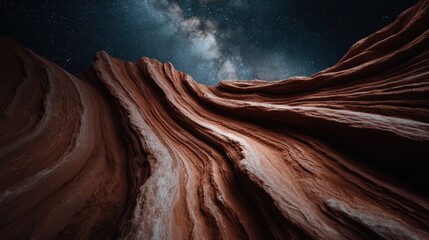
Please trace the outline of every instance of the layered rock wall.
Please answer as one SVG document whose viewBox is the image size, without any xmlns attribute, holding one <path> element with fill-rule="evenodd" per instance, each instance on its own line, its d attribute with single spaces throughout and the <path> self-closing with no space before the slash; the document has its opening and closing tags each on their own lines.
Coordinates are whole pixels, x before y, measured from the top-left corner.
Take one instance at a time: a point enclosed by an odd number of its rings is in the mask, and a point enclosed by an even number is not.
<svg viewBox="0 0 429 240">
<path fill-rule="evenodd" d="M 110 239 L 348 239 L 429 239 L 428 165 L 429 147 L 429 1 L 422 1 L 403 14 L 392 24 L 355 44 L 339 63 L 310 77 L 295 77 L 281 81 L 223 81 L 217 86 L 207 86 L 200 84 L 168 63 L 163 64 L 153 59 L 143 58 L 134 63 L 113 58 L 104 52 L 97 53 L 93 64 L 86 73 L 75 76 L 7 39 L 0 39 L 0 133 L 0 239 Z"/>
</svg>

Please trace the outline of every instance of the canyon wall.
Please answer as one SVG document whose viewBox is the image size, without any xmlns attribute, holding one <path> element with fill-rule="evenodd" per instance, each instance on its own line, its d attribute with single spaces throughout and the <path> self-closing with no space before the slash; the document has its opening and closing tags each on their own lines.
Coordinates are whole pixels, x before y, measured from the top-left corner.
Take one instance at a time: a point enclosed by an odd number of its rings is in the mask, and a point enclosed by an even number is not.
<svg viewBox="0 0 429 240">
<path fill-rule="evenodd" d="M 127 62 L 111 57 L 105 52 L 98 52 L 88 72 L 75 76 L 8 39 L 0 38 L 0 239 L 340 239 L 429 239 L 429 76 L 429 1 L 424 0 L 399 16 L 395 22 L 355 44 L 339 63 L 310 77 L 294 77 L 280 81 L 223 81 L 216 86 L 207 86 L 196 82 L 188 75 L 175 69 L 170 63 L 161 63 L 153 59 L 142 58 L 135 62 Z"/>
</svg>

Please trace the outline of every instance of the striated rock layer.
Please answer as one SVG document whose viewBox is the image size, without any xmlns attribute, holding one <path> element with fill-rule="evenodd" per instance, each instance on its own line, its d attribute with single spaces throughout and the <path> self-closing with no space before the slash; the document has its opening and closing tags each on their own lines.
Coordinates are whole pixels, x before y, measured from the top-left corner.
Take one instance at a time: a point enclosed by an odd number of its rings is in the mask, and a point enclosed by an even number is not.
<svg viewBox="0 0 429 240">
<path fill-rule="evenodd" d="M 177 70 L 169 63 L 164 64 L 144 57 L 136 62 L 125 62 L 111 57 L 105 52 L 98 52 L 90 70 L 76 77 L 4 37 L 0 41 L 0 239 L 302 239 L 429 239 L 428 162 L 429 156 L 429 2 L 424 0 L 405 12 L 392 24 L 355 44 L 338 64 L 311 77 L 296 77 L 281 81 L 223 81 L 217 86 L 207 86 L 197 83 L 189 76 Z"/>
</svg>

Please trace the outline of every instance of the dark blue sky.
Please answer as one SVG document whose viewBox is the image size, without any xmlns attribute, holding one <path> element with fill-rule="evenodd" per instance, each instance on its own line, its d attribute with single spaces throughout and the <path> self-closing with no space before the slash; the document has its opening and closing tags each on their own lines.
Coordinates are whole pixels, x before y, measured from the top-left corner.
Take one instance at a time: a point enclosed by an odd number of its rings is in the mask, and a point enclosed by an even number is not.
<svg viewBox="0 0 429 240">
<path fill-rule="evenodd" d="M 402 11 L 418 2 L 417 0 L 343 0 L 339 1 L 317 0 L 310 1 L 298 0 L 197 0 L 190 1 L 178 0 L 118 0 L 90 1 L 40 0 L 29 1 L 8 0 L 0 2 L 0 13 L 2 17 L 0 24 L 0 34 L 16 40 L 37 53 L 53 61 L 73 73 L 82 72 L 88 68 L 96 51 L 105 50 L 115 57 L 132 61 L 144 56 L 172 62 L 176 68 L 188 73 L 201 83 L 214 84 L 222 79 L 283 79 L 293 75 L 310 75 L 336 63 L 356 41 L 378 30 L 393 21 Z"/>
</svg>

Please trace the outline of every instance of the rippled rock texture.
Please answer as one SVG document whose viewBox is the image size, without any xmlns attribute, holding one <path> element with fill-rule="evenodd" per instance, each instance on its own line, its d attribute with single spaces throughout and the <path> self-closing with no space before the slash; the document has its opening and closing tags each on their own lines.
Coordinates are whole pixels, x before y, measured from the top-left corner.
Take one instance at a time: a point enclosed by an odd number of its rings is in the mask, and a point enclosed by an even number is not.
<svg viewBox="0 0 429 240">
<path fill-rule="evenodd" d="M 338 64 L 311 77 L 296 77 L 281 81 L 223 81 L 217 86 L 207 86 L 197 83 L 189 76 L 174 69 L 170 63 L 163 64 L 153 59 L 143 58 L 135 62 L 125 62 L 111 57 L 105 52 L 97 53 L 93 64 L 86 73 L 75 76 L 7 39 L 0 39 L 0 110 L 0 239 L 326 239 L 429 239 L 428 163 L 429 157 L 429 1 L 422 1 L 403 14 L 392 24 L 355 44 Z"/>
</svg>

